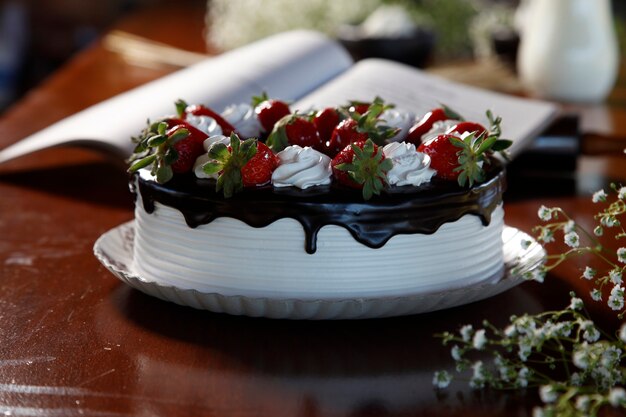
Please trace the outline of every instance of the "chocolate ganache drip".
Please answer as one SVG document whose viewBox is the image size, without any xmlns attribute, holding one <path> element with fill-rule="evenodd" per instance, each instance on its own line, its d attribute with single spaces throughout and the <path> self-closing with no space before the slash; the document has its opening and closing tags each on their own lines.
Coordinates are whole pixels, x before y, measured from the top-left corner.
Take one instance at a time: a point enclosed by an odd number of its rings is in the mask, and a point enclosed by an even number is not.
<svg viewBox="0 0 626 417">
<path fill-rule="evenodd" d="M 193 174 L 177 176 L 166 184 L 159 184 L 146 175 L 137 175 L 137 186 L 145 211 L 151 214 L 155 209 L 155 201 L 179 210 L 190 228 L 209 223 L 219 217 L 231 217 L 257 228 L 266 226 L 282 218 L 293 218 L 301 224 L 305 233 L 305 249 L 307 253 L 315 253 L 318 230 L 327 225 L 336 225 L 347 229 L 357 241 L 372 248 L 380 248 L 392 237 L 399 234 L 434 234 L 442 224 L 455 221 L 467 214 L 477 215 L 485 226 L 490 223 L 492 211 L 501 203 L 505 184 L 504 170 L 500 164 L 494 163 L 488 174 L 488 180 L 469 189 L 459 187 L 456 183 L 437 179 L 419 187 L 393 187 L 365 202 L 360 191 L 337 185 L 323 186 L 302 190 L 293 187 L 279 188 L 268 186 L 244 190 L 228 199 L 215 191 L 215 180 L 197 179 Z"/>
</svg>

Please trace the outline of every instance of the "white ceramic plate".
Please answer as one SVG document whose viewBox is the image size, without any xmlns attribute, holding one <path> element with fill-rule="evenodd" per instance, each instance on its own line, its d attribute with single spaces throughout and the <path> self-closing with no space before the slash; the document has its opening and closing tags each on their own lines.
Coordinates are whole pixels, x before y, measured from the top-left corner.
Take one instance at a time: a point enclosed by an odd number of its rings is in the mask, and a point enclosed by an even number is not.
<svg viewBox="0 0 626 417">
<path fill-rule="evenodd" d="M 379 297 L 305 300 L 293 298 L 264 298 L 247 296 L 245 289 L 241 289 L 241 295 L 227 296 L 217 293 L 209 293 L 152 282 L 136 274 L 133 270 L 133 254 L 134 220 L 121 225 L 103 234 L 94 244 L 94 254 L 106 268 L 128 285 L 147 294 L 182 305 L 216 312 L 257 317 L 296 319 L 350 319 L 373 318 L 406 315 L 434 311 L 470 303 L 494 296 L 523 282 L 523 274 L 539 267 L 545 255 L 544 249 L 530 236 L 512 227 L 505 227 L 502 238 L 504 246 L 505 270 L 503 277 L 495 282 L 490 280 L 467 286 L 434 292 L 423 292 L 391 297 L 387 296 Z M 522 246 L 522 239 L 533 242 L 526 250 Z"/>
</svg>

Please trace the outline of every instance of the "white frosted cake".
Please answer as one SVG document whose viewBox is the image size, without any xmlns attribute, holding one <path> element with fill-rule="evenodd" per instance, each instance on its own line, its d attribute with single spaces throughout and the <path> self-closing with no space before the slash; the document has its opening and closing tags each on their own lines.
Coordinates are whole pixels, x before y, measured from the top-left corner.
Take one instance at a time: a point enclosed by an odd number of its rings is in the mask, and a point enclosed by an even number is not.
<svg viewBox="0 0 626 417">
<path fill-rule="evenodd" d="M 463 169 L 441 168 L 441 147 L 432 152 L 423 145 L 398 138 L 399 129 L 390 130 L 385 138 L 395 141 L 377 147 L 367 135 L 350 141 L 341 150 L 328 139 L 324 148 L 301 146 L 292 142 L 294 127 L 280 133 L 286 136 L 277 138 L 276 131 L 297 122 L 283 116 L 271 133 L 267 132 L 262 140 L 197 133 L 191 120 L 165 119 L 160 128 L 154 125 L 139 140 L 139 156 L 132 169 L 131 187 L 136 196 L 134 257 L 134 271 L 146 280 L 207 293 L 307 300 L 403 296 L 415 293 L 433 292 L 498 279 L 503 273 L 502 233 L 503 223 L 502 194 L 506 185 L 503 167 L 486 153 L 479 158 L 480 174 L 477 178 L 469 177 L 469 185 L 446 177 L 445 170 L 463 173 Z M 177 167 L 168 172 L 167 155 L 173 144 L 193 140 L 203 149 L 184 173 Z M 456 137 L 476 150 L 489 135 L 460 133 Z M 177 147 L 169 162 L 182 159 L 187 151 L 184 147 Z M 215 130 L 215 125 L 204 119 L 196 122 Z"/>
</svg>

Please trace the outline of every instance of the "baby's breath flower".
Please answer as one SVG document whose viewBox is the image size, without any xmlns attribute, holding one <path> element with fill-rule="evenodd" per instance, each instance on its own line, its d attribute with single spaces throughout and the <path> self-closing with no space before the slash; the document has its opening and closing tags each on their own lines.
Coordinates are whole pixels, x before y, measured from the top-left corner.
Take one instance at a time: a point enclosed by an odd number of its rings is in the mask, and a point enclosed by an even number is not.
<svg viewBox="0 0 626 417">
<path fill-rule="evenodd" d="M 472 343 L 474 348 L 478 350 L 482 350 L 486 344 L 487 340 L 485 336 L 485 329 L 481 329 L 476 331 L 473 338 Z"/>
<path fill-rule="evenodd" d="M 575 232 L 569 232 L 564 235 L 564 243 L 570 247 L 575 248 L 579 247 L 580 241 L 579 235 Z"/>
<path fill-rule="evenodd" d="M 620 327 L 618 335 L 620 340 L 625 343 L 626 343 L 626 323 L 625 323 Z"/>
<path fill-rule="evenodd" d="M 618 259 L 621 263 L 626 263 L 626 248 L 622 247 L 620 247 L 617 251 L 617 255 Z"/>
<path fill-rule="evenodd" d="M 433 385 L 437 388 L 442 389 L 448 387 L 452 379 L 451 375 L 446 371 L 438 371 L 434 373 L 433 380 Z"/>
<path fill-rule="evenodd" d="M 605 214 L 601 217 L 600 222 L 601 224 L 609 228 L 613 227 L 619 224 L 619 222 L 616 217 L 610 214 Z"/>
<path fill-rule="evenodd" d="M 516 326 L 512 324 L 511 324 L 504 329 L 504 333 L 506 337 L 511 338 L 516 336 L 517 334 Z"/>
<path fill-rule="evenodd" d="M 588 320 L 580 321 L 580 328 L 584 331 L 583 336 L 584 339 L 589 342 L 594 342 L 598 340 L 600 336 L 599 332 L 592 321 Z"/>
<path fill-rule="evenodd" d="M 534 407 L 532 413 L 532 417 L 549 417 L 549 415 L 543 408 L 539 407 Z"/>
<path fill-rule="evenodd" d="M 591 298 L 595 301 L 601 301 L 602 299 L 602 293 L 599 289 L 595 288 L 591 290 L 590 294 Z"/>
<path fill-rule="evenodd" d="M 615 285 L 612 289 L 608 301 L 608 305 L 611 309 L 616 311 L 621 310 L 624 306 L 624 288 L 619 285 Z"/>
<path fill-rule="evenodd" d="M 573 364 L 578 368 L 584 370 L 588 369 L 589 363 L 588 344 L 585 342 L 580 345 L 576 346 L 572 358 Z"/>
<path fill-rule="evenodd" d="M 536 268 L 532 270 L 525 272 L 522 276 L 525 280 L 532 281 L 536 281 L 540 283 L 543 283 L 545 278 L 545 270 L 542 268 Z"/>
<path fill-rule="evenodd" d="M 573 248 L 575 248 L 579 247 L 580 241 L 579 235 L 575 232 L 571 231 L 573 232 L 566 233 L 564 236 L 564 243 Z"/>
<path fill-rule="evenodd" d="M 555 386 L 553 385 L 544 385 L 540 387 L 539 394 L 542 401 L 547 404 L 548 403 L 552 403 L 556 401 L 558 397 L 558 392 Z"/>
<path fill-rule="evenodd" d="M 601 362 L 603 366 L 607 368 L 611 368 L 615 366 L 619 363 L 621 356 L 622 350 L 612 345 L 608 345 L 602 353 L 601 358 Z"/>
<path fill-rule="evenodd" d="M 476 361 L 472 366 L 473 374 L 470 381 L 470 387 L 475 388 L 484 388 L 486 380 L 486 376 L 484 366 L 482 361 Z"/>
<path fill-rule="evenodd" d="M 600 190 L 595 192 L 592 197 L 592 201 L 593 203 L 604 202 L 606 201 L 607 196 L 606 192 L 602 189 Z"/>
<path fill-rule="evenodd" d="M 544 221 L 548 221 L 552 219 L 552 209 L 549 208 L 543 205 L 538 209 L 538 216 L 540 220 Z"/>
<path fill-rule="evenodd" d="M 568 233 L 576 231 L 575 230 L 576 225 L 574 221 L 573 220 L 569 220 L 564 224 L 563 229 L 564 233 Z"/>
<path fill-rule="evenodd" d="M 570 299 L 570 304 L 568 307 L 569 309 L 574 310 L 581 310 L 584 306 L 582 299 L 572 296 L 571 301 Z"/>
<path fill-rule="evenodd" d="M 551 229 L 546 228 L 542 228 L 540 234 L 538 238 L 541 241 L 545 243 L 549 243 L 554 241 L 554 234 Z"/>
<path fill-rule="evenodd" d="M 596 270 L 587 266 L 583 274 L 583 278 L 590 280 L 594 278 L 596 274 Z"/>
<path fill-rule="evenodd" d="M 589 409 L 591 405 L 591 400 L 589 396 L 585 395 L 581 395 L 576 398 L 576 409 L 583 412 L 587 412 Z"/>
<path fill-rule="evenodd" d="M 624 200 L 626 197 L 626 187 L 622 186 L 618 191 L 618 197 L 620 200 Z"/>
<path fill-rule="evenodd" d="M 460 329 L 460 333 L 462 337 L 463 341 L 468 342 L 471 338 L 473 333 L 473 329 L 472 325 L 467 324 L 469 325 L 465 325 Z"/>
<path fill-rule="evenodd" d="M 600 226 L 596 226 L 593 231 L 594 235 L 598 236 L 599 237 L 603 235 L 603 228 Z"/>
<path fill-rule="evenodd" d="M 614 268 L 616 269 L 612 269 L 609 273 L 609 276 L 612 283 L 616 285 L 622 283 L 622 274 L 620 269 Z"/>
<path fill-rule="evenodd" d="M 574 386 L 581 386 L 583 381 L 582 377 L 581 376 L 578 372 L 575 372 L 571 374 L 570 379 L 570 383 Z"/>
<path fill-rule="evenodd" d="M 451 354 L 452 358 L 456 361 L 458 361 L 462 359 L 462 354 L 461 350 L 458 345 L 454 345 L 451 350 Z"/>
<path fill-rule="evenodd" d="M 518 346 L 518 355 L 520 359 L 524 362 L 526 362 L 532 351 L 532 341 L 527 337 L 523 337 L 519 339 Z"/>
<path fill-rule="evenodd" d="M 517 386 L 522 387 L 522 388 L 527 387 L 528 383 L 528 378 L 530 374 L 530 370 L 526 367 L 524 366 L 522 367 L 521 367 L 518 373 L 516 381 Z"/>
<path fill-rule="evenodd" d="M 610 404 L 614 407 L 622 406 L 626 406 L 626 390 L 621 387 L 613 387 L 609 392 L 608 398 Z"/>
</svg>

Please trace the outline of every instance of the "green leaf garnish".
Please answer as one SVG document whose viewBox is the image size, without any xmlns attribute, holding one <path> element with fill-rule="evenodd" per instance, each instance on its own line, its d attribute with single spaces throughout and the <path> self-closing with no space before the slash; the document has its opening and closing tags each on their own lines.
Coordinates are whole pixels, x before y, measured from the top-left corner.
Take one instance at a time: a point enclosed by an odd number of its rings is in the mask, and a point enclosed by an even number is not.
<svg viewBox="0 0 626 417">
<path fill-rule="evenodd" d="M 388 185 L 387 172 L 393 167 L 392 160 L 384 158 L 382 147 L 376 147 L 372 140 L 368 139 L 364 144 L 362 149 L 354 143 L 350 146 L 355 154 L 351 163 L 336 164 L 335 168 L 339 170 L 347 173 L 351 180 L 358 184 L 363 186 L 362 191 L 363 198 L 367 200 L 371 199 L 373 195 L 379 195 L 382 190 Z"/>
<path fill-rule="evenodd" d="M 241 170 L 245 165 L 257 152 L 257 139 L 253 138 L 248 139 L 242 142 L 236 134 L 232 133 L 230 137 L 230 152 L 227 146 L 221 143 L 217 143 L 210 147 L 208 154 L 210 160 L 202 166 L 203 171 L 209 175 L 219 173 L 216 185 L 216 192 L 222 191 L 225 198 L 229 198 L 244 187 L 241 175 Z"/>
</svg>

